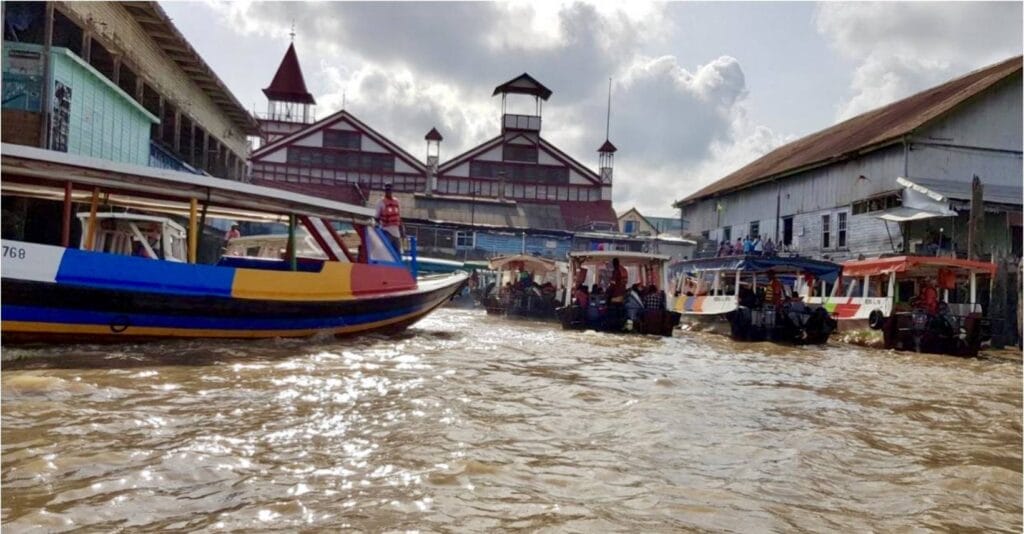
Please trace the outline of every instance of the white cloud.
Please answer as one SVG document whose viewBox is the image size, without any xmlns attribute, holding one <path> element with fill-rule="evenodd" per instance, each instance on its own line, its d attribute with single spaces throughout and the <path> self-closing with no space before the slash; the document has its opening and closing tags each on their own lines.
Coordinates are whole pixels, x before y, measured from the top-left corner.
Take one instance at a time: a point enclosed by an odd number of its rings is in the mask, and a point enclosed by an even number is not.
<svg viewBox="0 0 1024 534">
<path fill-rule="evenodd" d="M 856 65 L 851 85 L 851 95 L 839 105 L 837 115 L 841 120 L 893 101 L 973 70 L 1022 53 L 1022 11 L 1020 2 L 940 2 L 833 3 L 827 2 L 819 6 L 815 19 L 818 31 L 829 40 L 834 49 Z"/>
<path fill-rule="evenodd" d="M 226 25 L 242 32 L 279 37 L 288 33 L 295 20 L 297 47 L 322 117 L 341 108 L 343 98 L 348 110 L 419 157 L 425 132 L 435 125 L 444 136 L 442 160 L 491 138 L 500 131 L 498 101 L 490 96 L 493 87 L 525 71 L 555 91 L 544 107 L 544 136 L 583 163 L 596 168 L 596 149 L 604 139 L 608 77 L 614 78 L 611 140 L 617 145 L 615 199 L 619 211 L 634 205 L 649 214 L 671 214 L 671 202 L 751 161 L 783 140 L 766 127 L 749 123 L 744 105 L 748 90 L 743 69 L 734 57 L 722 56 L 695 67 L 681 65 L 676 56 L 648 57 L 643 51 L 665 49 L 674 27 L 662 3 L 534 3 L 241 3 L 215 4 Z"/>
</svg>

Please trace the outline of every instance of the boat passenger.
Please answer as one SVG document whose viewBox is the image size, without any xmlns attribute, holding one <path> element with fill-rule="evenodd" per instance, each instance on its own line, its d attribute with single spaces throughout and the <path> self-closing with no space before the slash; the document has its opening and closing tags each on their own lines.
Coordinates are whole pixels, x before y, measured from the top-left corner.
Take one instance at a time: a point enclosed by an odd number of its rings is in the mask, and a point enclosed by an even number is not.
<svg viewBox="0 0 1024 534">
<path fill-rule="evenodd" d="M 764 294 L 763 303 L 778 307 L 782 301 L 784 295 L 783 291 L 783 287 L 780 281 L 775 276 L 775 274 L 772 270 L 767 272 L 769 281 L 764 290 Z"/>
<path fill-rule="evenodd" d="M 938 295 L 931 278 L 927 278 L 922 281 L 921 289 L 917 300 L 919 306 L 925 309 L 930 314 L 936 314 L 938 310 Z"/>
<path fill-rule="evenodd" d="M 240 230 L 240 226 L 237 224 L 233 224 L 229 230 L 225 234 L 224 240 L 226 245 L 230 240 L 241 237 Z"/>
<path fill-rule="evenodd" d="M 768 238 L 765 242 L 763 248 L 763 255 L 767 257 L 774 256 L 775 254 L 775 246 L 771 238 Z"/>
<path fill-rule="evenodd" d="M 580 308 L 586 308 L 590 300 L 586 285 L 584 284 L 580 284 L 575 291 L 574 296 L 576 303 Z"/>
<path fill-rule="evenodd" d="M 627 293 L 625 301 L 625 308 L 628 320 L 633 321 L 637 321 L 639 318 L 641 313 L 645 306 L 641 295 L 642 289 L 639 283 L 635 283 Z"/>
<path fill-rule="evenodd" d="M 644 299 L 644 308 L 648 310 L 665 310 L 666 300 L 664 292 L 658 290 L 654 284 L 649 284 L 646 289 Z"/>
<path fill-rule="evenodd" d="M 402 254 L 402 242 L 403 232 L 400 214 L 400 206 L 398 200 L 394 198 L 392 193 L 393 189 L 392 184 L 388 183 L 384 186 L 385 194 L 378 204 L 376 216 L 380 226 L 385 232 L 394 247 L 396 252 Z"/>
<path fill-rule="evenodd" d="M 625 268 L 621 265 L 618 258 L 612 258 L 612 271 L 608 291 L 609 303 L 622 304 L 625 298 L 626 288 L 626 284 L 628 280 L 628 273 Z"/>
<path fill-rule="evenodd" d="M 759 256 L 763 254 L 764 249 L 763 244 L 759 235 L 754 237 L 752 244 L 752 249 L 754 254 Z"/>
<path fill-rule="evenodd" d="M 742 249 L 744 254 L 748 255 L 753 253 L 753 242 L 749 235 L 743 239 L 742 244 Z"/>
<path fill-rule="evenodd" d="M 742 238 L 738 237 L 735 244 L 734 243 L 732 252 L 734 255 L 738 255 L 742 254 L 744 250 L 743 246 L 743 242 Z"/>
</svg>

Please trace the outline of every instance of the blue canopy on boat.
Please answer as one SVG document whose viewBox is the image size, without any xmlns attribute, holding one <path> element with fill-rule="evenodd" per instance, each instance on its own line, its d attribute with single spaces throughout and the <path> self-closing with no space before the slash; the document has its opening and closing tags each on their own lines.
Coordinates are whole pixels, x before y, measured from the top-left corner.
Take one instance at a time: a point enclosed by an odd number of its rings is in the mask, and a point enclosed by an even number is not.
<svg viewBox="0 0 1024 534">
<path fill-rule="evenodd" d="M 765 272 L 772 271 L 779 274 L 788 273 L 809 273 L 820 279 L 830 282 L 835 281 L 843 266 L 830 262 L 800 257 L 771 257 L 744 255 L 689 260 L 673 263 L 669 269 L 674 273 L 693 273 L 707 271 L 730 271 Z"/>
</svg>

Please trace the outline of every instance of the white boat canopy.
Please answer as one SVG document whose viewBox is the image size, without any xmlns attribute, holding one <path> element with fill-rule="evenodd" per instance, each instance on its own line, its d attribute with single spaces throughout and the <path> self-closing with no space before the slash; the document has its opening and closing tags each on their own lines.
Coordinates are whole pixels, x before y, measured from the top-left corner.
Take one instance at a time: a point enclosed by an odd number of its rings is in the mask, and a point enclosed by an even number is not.
<svg viewBox="0 0 1024 534">
<path fill-rule="evenodd" d="M 621 264 L 626 265 L 649 263 L 667 262 L 672 258 L 667 255 L 654 254 L 641 252 L 617 251 L 575 251 L 569 253 L 569 257 L 574 260 L 581 263 L 600 262 L 609 262 L 614 258 L 618 258 Z"/>
<path fill-rule="evenodd" d="M 528 255 L 518 254 L 516 255 L 504 256 L 493 258 L 489 261 L 489 268 L 493 270 L 518 269 L 526 269 L 532 271 L 550 272 L 557 270 L 557 263 L 552 260 Z"/>
<path fill-rule="evenodd" d="M 3 192 L 55 200 L 64 199 L 64 184 L 70 182 L 79 187 L 72 194 L 72 201 L 86 203 L 90 201 L 92 187 L 101 188 L 105 205 L 117 205 L 153 212 L 188 215 L 190 199 L 195 199 L 205 206 L 210 217 L 240 220 L 282 222 L 287 220 L 288 214 L 306 215 L 332 220 L 348 220 L 365 223 L 372 222 L 376 210 L 362 206 L 332 201 L 288 191 L 206 176 L 134 165 L 5 143 L 0 146 L 3 177 Z"/>
</svg>

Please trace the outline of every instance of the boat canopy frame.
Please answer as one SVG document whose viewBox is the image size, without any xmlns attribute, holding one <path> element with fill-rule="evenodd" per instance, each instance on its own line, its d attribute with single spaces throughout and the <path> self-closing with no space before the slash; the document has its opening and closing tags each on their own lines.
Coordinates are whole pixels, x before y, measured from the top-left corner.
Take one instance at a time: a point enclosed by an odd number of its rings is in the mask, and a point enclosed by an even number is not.
<svg viewBox="0 0 1024 534">
<path fill-rule="evenodd" d="M 674 263 L 669 267 L 674 271 L 689 274 L 700 272 L 731 272 L 735 271 L 760 272 L 766 272 L 771 271 L 777 274 L 810 274 L 819 279 L 832 282 L 837 278 L 842 270 L 841 265 L 830 262 L 797 257 L 740 255 L 689 260 Z"/>
</svg>

